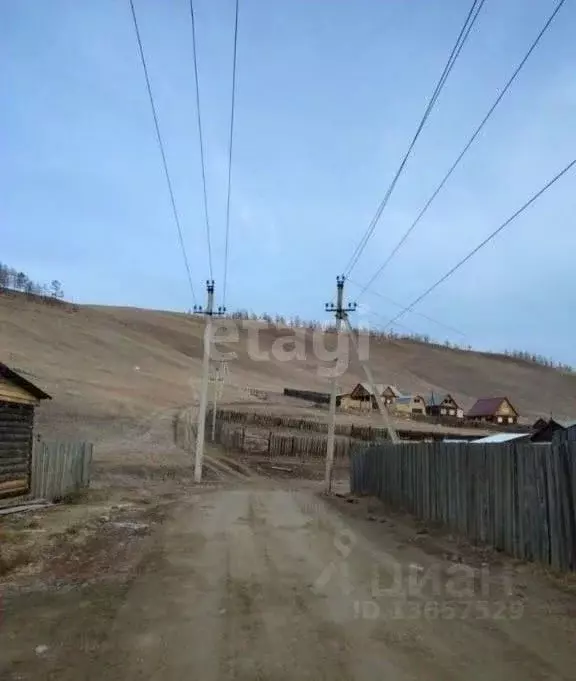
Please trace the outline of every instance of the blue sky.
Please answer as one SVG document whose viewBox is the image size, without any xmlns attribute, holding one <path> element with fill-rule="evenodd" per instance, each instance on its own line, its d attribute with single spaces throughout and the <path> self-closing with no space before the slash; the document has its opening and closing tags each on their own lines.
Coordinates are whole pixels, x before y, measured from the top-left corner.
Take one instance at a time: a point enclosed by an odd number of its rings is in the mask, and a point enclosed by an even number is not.
<svg viewBox="0 0 576 681">
<path fill-rule="evenodd" d="M 417 124 L 470 4 L 461 0 L 240 0 L 237 103 L 228 306 L 323 319 L 323 306 L 383 196 Z M 100 0 L 96 2 L 22 0 L 0 5 L 0 57 L 3 75 L 0 92 L 2 260 L 41 280 L 62 279 L 67 294 L 76 301 L 188 310 L 192 305 L 165 184 L 127 0 Z M 444 191 L 374 287 L 383 295 L 407 305 L 576 155 L 576 6 L 569 0 L 527 66 Z M 412 330 L 488 349 L 524 348 L 576 364 L 573 257 L 576 246 L 574 173 L 566 176 L 528 212 L 416 308 L 464 332 L 464 337 L 409 313 L 403 321 Z M 435 187 L 556 5 L 552 0 L 488 0 L 371 241 L 351 276 L 363 284 L 388 254 Z M 190 26 L 187 0 L 135 0 L 160 121 L 199 300 L 208 271 L 195 114 Z M 199 64 L 216 286 L 222 282 L 234 0 L 196 0 Z M 368 293 L 361 301 L 387 319 L 399 309 Z M 350 298 L 359 291 L 349 284 Z"/>
</svg>

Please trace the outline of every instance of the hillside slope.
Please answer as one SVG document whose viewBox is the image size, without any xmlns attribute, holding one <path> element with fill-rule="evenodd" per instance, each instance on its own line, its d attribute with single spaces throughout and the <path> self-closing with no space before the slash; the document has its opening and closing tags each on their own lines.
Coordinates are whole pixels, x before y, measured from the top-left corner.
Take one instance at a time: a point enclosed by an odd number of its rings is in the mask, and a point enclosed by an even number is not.
<svg viewBox="0 0 576 681">
<path fill-rule="evenodd" d="M 202 358 L 203 320 L 183 314 L 129 308 L 80 306 L 74 311 L 57 306 L 53 307 L 17 295 L 0 297 L 0 360 L 24 372 L 55 398 L 41 410 L 41 425 L 48 430 L 78 437 L 100 435 L 103 426 L 121 429 L 143 423 L 155 414 L 168 413 L 197 399 Z M 559 417 L 574 417 L 576 413 L 576 377 L 521 361 L 435 347 L 408 341 L 378 341 L 371 344 L 371 363 L 377 381 L 398 384 L 402 389 L 424 393 L 449 391 L 467 408 L 477 396 L 507 395 L 528 420 L 552 412 Z M 229 363 L 230 377 L 224 401 L 250 399 L 246 387 L 278 391 L 287 386 L 326 390 L 329 380 L 317 375 L 319 363 L 314 356 L 310 336 L 306 343 L 306 359 L 255 361 L 248 354 L 247 327 L 257 323 L 249 322 L 239 327 L 240 342 L 225 346 L 239 355 Z M 290 332 L 285 329 L 268 328 L 260 333 L 260 350 L 269 349 L 274 341 Z M 360 367 L 354 361 L 340 381 L 341 388 L 347 389 L 362 378 Z"/>
</svg>

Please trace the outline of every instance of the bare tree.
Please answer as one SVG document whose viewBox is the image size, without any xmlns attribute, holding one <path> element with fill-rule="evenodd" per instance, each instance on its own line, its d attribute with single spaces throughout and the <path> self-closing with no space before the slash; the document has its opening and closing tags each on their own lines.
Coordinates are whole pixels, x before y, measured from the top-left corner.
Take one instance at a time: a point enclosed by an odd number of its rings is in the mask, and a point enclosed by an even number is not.
<svg viewBox="0 0 576 681">
<path fill-rule="evenodd" d="M 64 292 L 63 291 L 61 282 L 57 280 L 53 280 L 50 285 L 50 293 L 51 297 L 57 300 L 62 300 L 64 296 Z"/>
</svg>

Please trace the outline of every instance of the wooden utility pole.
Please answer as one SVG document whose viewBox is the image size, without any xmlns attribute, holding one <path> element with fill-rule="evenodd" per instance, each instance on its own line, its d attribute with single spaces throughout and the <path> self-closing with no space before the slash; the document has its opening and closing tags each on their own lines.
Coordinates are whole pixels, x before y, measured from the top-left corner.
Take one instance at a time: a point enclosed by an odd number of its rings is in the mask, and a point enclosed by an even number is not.
<svg viewBox="0 0 576 681">
<path fill-rule="evenodd" d="M 215 314 L 220 315 L 225 313 L 225 308 L 220 307 L 216 312 L 214 309 L 214 281 L 209 279 L 206 283 L 207 291 L 207 303 L 205 308 L 198 306 L 194 306 L 194 313 L 205 315 L 206 321 L 204 337 L 203 371 L 201 389 L 200 404 L 198 416 L 194 474 L 195 482 L 200 483 L 202 479 L 202 468 L 204 451 L 206 416 L 208 397 L 208 387 L 212 339 L 212 318 Z"/>
<path fill-rule="evenodd" d="M 331 492 L 334 461 L 335 433 L 337 390 L 337 370 L 339 358 L 338 356 L 335 361 L 334 372 L 332 377 L 329 410 L 326 465 L 325 474 L 325 489 L 327 493 Z M 336 306 L 332 303 L 328 303 L 324 306 L 327 312 L 334 312 L 336 320 L 336 346 L 339 351 L 339 339 L 342 323 L 347 317 L 347 313 L 356 310 L 356 302 L 344 308 L 343 300 L 345 276 L 341 275 L 336 277 L 337 285 L 337 291 Z"/>
</svg>

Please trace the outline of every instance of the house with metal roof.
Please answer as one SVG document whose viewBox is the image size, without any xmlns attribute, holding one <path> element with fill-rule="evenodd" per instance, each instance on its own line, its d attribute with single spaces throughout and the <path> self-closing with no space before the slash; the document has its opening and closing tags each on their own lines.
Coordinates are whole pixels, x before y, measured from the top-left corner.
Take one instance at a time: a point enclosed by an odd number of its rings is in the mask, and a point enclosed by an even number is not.
<svg viewBox="0 0 576 681">
<path fill-rule="evenodd" d="M 426 414 L 435 417 L 450 417 L 463 418 L 464 413 L 462 408 L 457 404 L 453 397 L 449 394 L 436 394 L 432 392 L 426 401 Z"/>
<path fill-rule="evenodd" d="M 488 397 L 488 398 L 479 398 L 466 415 L 466 419 L 470 421 L 511 425 L 518 424 L 519 414 L 507 397 Z"/>
<path fill-rule="evenodd" d="M 43 400 L 51 399 L 48 394 L 17 372 L 0 362 L 0 500 L 7 497 L 22 495 L 29 491 L 32 457 L 34 419 L 35 408 Z"/>
</svg>

